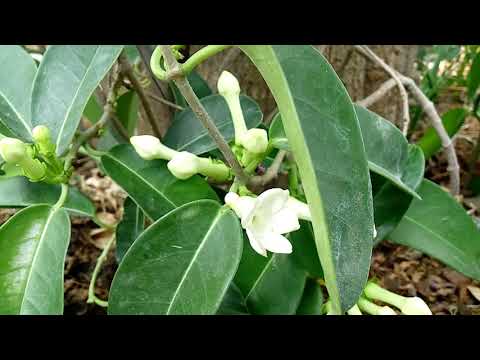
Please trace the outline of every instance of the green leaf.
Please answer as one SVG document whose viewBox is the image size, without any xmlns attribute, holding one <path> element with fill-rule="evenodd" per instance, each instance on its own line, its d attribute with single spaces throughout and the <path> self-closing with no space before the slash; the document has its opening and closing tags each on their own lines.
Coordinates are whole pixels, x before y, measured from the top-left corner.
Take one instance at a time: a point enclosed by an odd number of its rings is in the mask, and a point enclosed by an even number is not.
<svg viewBox="0 0 480 360">
<path fill-rule="evenodd" d="M 283 120 L 283 125 L 296 160 L 307 200 L 310 205 L 317 248 L 334 312 L 340 314 L 355 305 L 367 280 L 369 272 L 374 224 L 371 188 L 367 160 L 360 129 L 353 105 L 345 88 L 331 66 L 316 49 L 310 46 L 277 46 L 254 45 L 240 47 L 256 65 L 272 92 Z"/>
<path fill-rule="evenodd" d="M 402 191 L 392 183 L 386 181 L 381 188 L 375 193 L 373 202 L 374 206 L 375 224 L 377 232 L 377 236 L 374 240 L 375 244 L 383 240 L 393 231 L 407 211 L 413 199 L 411 195 Z M 409 145 L 409 155 L 402 179 L 405 184 L 416 191 L 420 185 L 424 177 L 425 161 L 422 150 L 417 145 Z"/>
<path fill-rule="evenodd" d="M 64 291 L 64 262 L 70 238 L 70 220 L 65 210 L 57 209 L 44 205 L 35 205 L 20 211 L 7 221 L 0 229 L 0 299 L 0 314 L 31 315 L 63 315 Z"/>
<path fill-rule="evenodd" d="M 57 146 L 57 154 L 62 154 L 68 147 L 80 122 L 81 116 L 91 95 L 100 82 L 105 76 L 123 49 L 123 45 L 50 45 L 46 52 L 38 70 L 33 87 L 32 98 L 32 126 L 45 125 L 51 130 L 52 136 Z"/>
<path fill-rule="evenodd" d="M 99 121 L 103 113 L 103 109 L 102 108 L 98 103 L 96 99 L 95 94 L 92 94 L 89 99 L 83 112 L 83 116 L 87 118 L 93 124 Z"/>
<path fill-rule="evenodd" d="M 54 205 L 60 197 L 61 189 L 61 185 L 54 185 L 38 182 L 31 182 L 24 177 L 13 177 L 9 178 L 0 178 L 0 207 L 26 207 L 32 205 L 41 204 Z M 68 196 L 63 208 L 73 215 L 79 216 L 94 217 L 96 212 L 95 207 L 89 199 L 76 188 L 70 186 Z"/>
<path fill-rule="evenodd" d="M 199 99 L 206 97 L 212 94 L 212 91 L 207 83 L 196 71 L 192 71 L 187 77 L 188 80 L 192 88 Z M 173 82 L 169 82 L 170 87 L 175 103 L 180 106 L 184 108 L 188 108 L 189 106 L 185 99 L 176 86 Z"/>
<path fill-rule="evenodd" d="M 198 155 L 216 149 L 216 145 L 206 130 L 197 118 L 192 110 L 188 108 L 177 114 L 163 141 L 168 146 L 179 151 L 187 151 Z M 214 121 L 217 127 L 226 140 L 229 141 L 234 138 L 234 128 L 230 112 L 226 102 L 221 95 L 212 95 L 201 99 L 201 103 Z M 252 99 L 246 96 L 241 96 L 240 101 L 246 123 L 248 128 L 255 128 L 262 122 L 263 115 L 257 103 Z"/>
<path fill-rule="evenodd" d="M 123 188 L 148 217 L 155 220 L 183 204 L 200 199 L 207 199 L 218 200 L 217 195 L 204 179 L 199 176 L 194 176 L 187 180 L 180 180 L 174 177 L 168 169 L 164 160 L 147 161 L 142 159 L 129 144 L 121 144 L 112 149 L 108 154 L 102 156 L 101 162 L 108 175 L 119 185 Z"/>
<path fill-rule="evenodd" d="M 291 315 L 295 313 L 301 299 L 306 279 L 306 273 L 294 263 L 291 255 L 283 254 L 275 254 L 269 253 L 267 258 L 256 253 L 252 248 L 245 236 L 242 258 L 237 272 L 235 276 L 234 281 L 244 296 L 249 313 L 260 315 Z"/>
<path fill-rule="evenodd" d="M 478 89 L 480 85 L 480 51 L 475 57 L 471 65 L 471 67 L 467 77 L 467 92 L 470 99 L 474 98 Z"/>
<path fill-rule="evenodd" d="M 293 247 L 293 251 L 291 255 L 292 259 L 297 265 L 299 267 L 305 270 L 309 276 L 313 277 L 322 278 L 324 276 L 320 261 L 317 253 L 312 225 L 309 221 L 300 221 L 301 228 L 297 231 L 293 232 L 288 235 Z"/>
<path fill-rule="evenodd" d="M 480 280 L 480 232 L 472 219 L 466 212 L 461 205 L 439 186 L 428 180 L 423 180 L 418 192 L 423 200 L 414 200 L 401 222 L 389 238 L 396 243 L 409 246 L 425 253 L 435 258 L 456 270 L 472 278 Z"/>
<path fill-rule="evenodd" d="M 290 149 L 288 144 L 288 140 L 284 130 L 280 113 L 277 113 L 273 118 L 269 130 L 269 139 L 272 146 L 278 149 L 283 150 L 289 151 Z"/>
<path fill-rule="evenodd" d="M 408 142 L 401 132 L 390 122 L 384 119 L 378 115 L 360 106 L 355 105 L 355 110 L 357 114 L 361 129 L 367 155 L 370 170 L 386 178 L 403 190 L 415 197 L 419 197 L 415 190 L 406 185 L 402 180 L 402 176 L 408 160 Z"/>
<path fill-rule="evenodd" d="M 34 60 L 21 46 L 15 45 L 0 45 L 0 131 L 6 136 L 19 138 L 27 141 L 31 139 L 31 118 L 30 113 L 31 95 L 32 87 L 37 68 Z"/>
<path fill-rule="evenodd" d="M 137 123 L 138 117 L 139 101 L 139 97 L 135 91 L 128 91 L 120 96 L 117 101 L 117 106 L 116 111 L 119 119 L 122 124 L 127 131 L 130 136 L 133 136 Z"/>
<path fill-rule="evenodd" d="M 249 315 L 243 295 L 238 287 L 232 282 L 229 287 L 216 314 L 219 315 Z"/>
<path fill-rule="evenodd" d="M 116 256 L 118 263 L 120 263 L 125 254 L 139 235 L 143 232 L 145 219 L 142 211 L 131 198 L 127 198 L 124 203 L 124 213 L 123 218 L 116 230 Z"/>
<path fill-rule="evenodd" d="M 166 315 L 195 314 L 216 314 L 238 266 L 242 251 L 242 233 L 238 219 L 232 211 L 211 200 L 199 200 L 185 205 L 171 212 L 149 227 L 134 243 L 123 259 L 113 280 L 110 292 L 108 314 L 162 314 Z"/>
<path fill-rule="evenodd" d="M 135 64 L 140 59 L 140 55 L 137 49 L 136 45 L 125 45 L 124 48 L 125 53 L 127 57 L 127 58 L 131 64 Z"/>
<path fill-rule="evenodd" d="M 461 128 L 463 124 L 468 113 L 467 109 L 461 108 L 456 108 L 448 111 L 442 115 L 442 121 L 445 128 L 450 137 L 453 137 Z M 416 143 L 423 150 L 426 161 L 431 157 L 437 152 L 441 149 L 441 141 L 433 127 L 430 126 L 426 131 L 422 138 Z"/>
<path fill-rule="evenodd" d="M 307 279 L 303 295 L 299 306 L 296 312 L 297 315 L 322 315 L 322 306 L 324 302 L 323 294 L 321 288 L 314 279 Z"/>
</svg>

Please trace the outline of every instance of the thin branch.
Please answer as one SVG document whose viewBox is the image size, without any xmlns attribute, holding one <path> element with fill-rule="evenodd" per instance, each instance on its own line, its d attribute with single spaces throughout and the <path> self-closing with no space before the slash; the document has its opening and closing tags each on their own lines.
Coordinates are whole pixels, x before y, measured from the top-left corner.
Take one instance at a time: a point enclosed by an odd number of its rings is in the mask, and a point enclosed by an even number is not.
<svg viewBox="0 0 480 360">
<path fill-rule="evenodd" d="M 235 156 L 220 132 L 194 92 L 185 76 L 183 76 L 178 63 L 169 45 L 160 45 L 165 61 L 169 73 L 174 75 L 173 80 L 181 93 L 198 119 L 207 130 L 209 134 L 215 142 L 233 171 L 235 175 L 242 184 L 248 184 L 248 178 Z"/>
<path fill-rule="evenodd" d="M 374 92 L 367 97 L 357 102 L 358 105 L 368 108 L 378 101 L 384 96 L 392 89 L 396 86 L 396 81 L 392 78 L 385 82 Z"/>
<path fill-rule="evenodd" d="M 450 190 L 453 196 L 459 195 L 460 191 L 460 169 L 457 157 L 453 143 L 447 132 L 437 111 L 433 103 L 422 91 L 418 86 L 413 79 L 403 75 L 393 69 L 387 65 L 390 69 L 402 83 L 411 93 L 419 105 L 430 120 L 432 126 L 441 140 L 442 146 L 446 153 L 449 166 L 448 167 L 450 178 Z M 374 60 L 360 47 L 355 45 L 355 48 L 358 52 L 371 60 Z"/>
<path fill-rule="evenodd" d="M 149 45 L 137 45 L 137 48 L 139 52 L 141 58 L 150 75 L 153 80 L 156 87 L 160 94 L 163 98 L 167 98 L 166 97 L 162 89 L 160 82 L 160 80 L 155 77 L 150 66 L 150 58 L 153 52 L 153 50 L 149 48 Z"/>
<path fill-rule="evenodd" d="M 162 133 L 159 127 L 157 122 L 153 111 L 151 105 L 143 88 L 139 81 L 135 75 L 131 66 L 124 52 L 123 51 L 119 58 L 122 73 L 126 76 L 139 96 L 140 101 L 144 110 L 148 121 L 152 128 L 155 135 L 160 138 L 162 137 Z"/>
<path fill-rule="evenodd" d="M 180 111 L 184 110 L 184 108 L 174 103 L 159 97 L 155 95 L 148 92 L 146 94 L 152 99 L 156 101 L 160 102 L 175 109 Z"/>
<path fill-rule="evenodd" d="M 384 60 L 379 57 L 368 47 L 364 45 L 359 45 L 355 46 L 356 51 L 357 50 L 364 53 L 371 61 L 375 62 L 379 65 L 394 79 L 398 86 L 401 98 L 402 98 L 403 112 L 402 111 L 403 119 L 403 123 L 402 132 L 406 137 L 410 124 L 410 119 L 409 108 L 408 95 L 402 82 L 397 75 L 395 70 L 387 64 Z"/>
<path fill-rule="evenodd" d="M 279 150 L 274 160 L 271 165 L 267 170 L 264 175 L 255 176 L 250 179 L 249 185 L 254 186 L 264 186 L 272 181 L 277 178 L 281 165 L 287 154 L 286 150 Z"/>
</svg>

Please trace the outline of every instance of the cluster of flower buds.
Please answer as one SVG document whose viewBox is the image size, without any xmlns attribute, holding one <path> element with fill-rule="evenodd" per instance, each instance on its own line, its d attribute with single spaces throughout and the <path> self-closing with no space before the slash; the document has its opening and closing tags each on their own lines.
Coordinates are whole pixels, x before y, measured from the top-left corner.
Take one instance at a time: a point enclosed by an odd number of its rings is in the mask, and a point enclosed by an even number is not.
<svg viewBox="0 0 480 360">
<path fill-rule="evenodd" d="M 45 126 L 39 125 L 32 130 L 32 137 L 35 144 L 27 144 L 18 139 L 6 137 L 0 140 L 0 154 L 6 163 L 12 166 L 20 168 L 24 176 L 35 182 L 41 181 L 54 184 L 63 183 L 67 181 L 71 170 L 64 171 L 64 162 L 55 155 L 56 147 L 52 141 L 49 129 Z"/>
<path fill-rule="evenodd" d="M 225 100 L 229 108 L 232 118 L 235 134 L 235 144 L 244 148 L 250 156 L 253 156 L 265 153 L 267 150 L 269 142 L 267 132 L 263 129 L 247 129 L 243 113 L 240 102 L 240 88 L 239 83 L 235 76 L 227 71 L 223 71 L 218 80 L 217 87 L 219 93 Z"/>
<path fill-rule="evenodd" d="M 148 135 L 130 137 L 131 143 L 140 157 L 146 160 L 161 159 L 168 161 L 167 166 L 170 172 L 179 179 L 185 180 L 197 174 L 201 174 L 219 182 L 227 180 L 231 178 L 231 171 L 223 162 L 209 158 L 205 158 L 199 157 L 189 152 L 184 151 L 178 152 L 162 144 L 158 138 Z"/>
</svg>

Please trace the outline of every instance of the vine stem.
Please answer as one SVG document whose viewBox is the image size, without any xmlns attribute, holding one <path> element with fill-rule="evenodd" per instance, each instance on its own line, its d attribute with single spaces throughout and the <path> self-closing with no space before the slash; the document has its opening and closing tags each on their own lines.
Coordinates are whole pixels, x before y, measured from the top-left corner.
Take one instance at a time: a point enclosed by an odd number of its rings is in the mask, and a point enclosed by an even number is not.
<svg viewBox="0 0 480 360">
<path fill-rule="evenodd" d="M 104 307 L 108 307 L 108 302 L 102 300 L 97 298 L 95 294 L 95 285 L 98 275 L 103 264 L 106 260 L 110 249 L 113 244 L 116 236 L 114 232 L 111 238 L 106 245 L 101 254 L 98 258 L 93 272 L 89 286 L 87 303 L 95 303 L 100 306 Z"/>
<path fill-rule="evenodd" d="M 158 47 L 162 50 L 166 65 L 173 80 L 181 93 L 198 119 L 207 130 L 209 134 L 215 142 L 241 184 L 248 184 L 248 178 L 240 164 L 220 132 L 194 92 L 185 76 L 180 69 L 179 64 L 175 58 L 172 50 L 169 45 L 161 45 Z"/>
<path fill-rule="evenodd" d="M 60 196 L 58 200 L 53 207 L 56 211 L 57 210 L 63 206 L 67 198 L 69 189 L 68 184 L 61 183 L 61 192 Z"/>
</svg>

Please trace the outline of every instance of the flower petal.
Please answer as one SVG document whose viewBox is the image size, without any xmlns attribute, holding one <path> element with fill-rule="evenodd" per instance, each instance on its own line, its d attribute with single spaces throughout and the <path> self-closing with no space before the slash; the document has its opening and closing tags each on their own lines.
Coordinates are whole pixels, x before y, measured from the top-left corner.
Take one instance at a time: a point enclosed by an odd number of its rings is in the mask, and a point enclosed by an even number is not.
<svg viewBox="0 0 480 360">
<path fill-rule="evenodd" d="M 259 234 L 255 233 L 256 238 L 266 250 L 275 253 L 281 253 L 288 254 L 292 253 L 292 246 L 288 239 L 281 235 L 277 233 L 271 232 L 264 232 Z"/>
<path fill-rule="evenodd" d="M 255 208 L 256 206 L 256 211 L 267 216 L 271 216 L 279 211 L 285 207 L 289 197 L 289 191 L 278 188 L 274 188 L 266 191 L 259 195 L 256 201 Z"/>
<path fill-rule="evenodd" d="M 272 216 L 271 223 L 272 230 L 279 234 L 283 234 L 292 232 L 300 229 L 300 225 L 297 216 L 294 211 L 288 208 L 284 208 Z"/>
<path fill-rule="evenodd" d="M 255 251 L 266 258 L 267 254 L 266 250 L 258 241 L 256 237 L 255 238 L 255 233 L 251 231 L 251 230 L 247 228 L 246 230 L 247 236 L 249 240 L 250 244 Z"/>
</svg>

